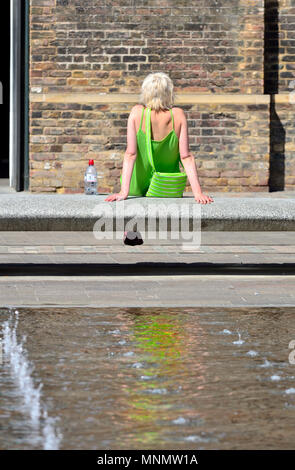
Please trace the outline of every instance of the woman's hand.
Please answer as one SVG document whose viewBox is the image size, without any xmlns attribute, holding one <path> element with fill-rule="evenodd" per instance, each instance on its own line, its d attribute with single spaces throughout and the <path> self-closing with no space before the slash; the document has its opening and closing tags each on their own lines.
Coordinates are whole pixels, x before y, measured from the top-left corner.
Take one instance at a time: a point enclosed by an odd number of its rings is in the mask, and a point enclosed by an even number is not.
<svg viewBox="0 0 295 470">
<path fill-rule="evenodd" d="M 195 199 L 197 203 L 198 202 L 204 204 L 214 202 L 213 198 L 212 198 L 209 196 L 202 193 L 199 193 L 195 195 Z"/>
<path fill-rule="evenodd" d="M 129 195 L 121 192 L 118 193 L 115 193 L 108 196 L 108 197 L 104 200 L 110 202 L 124 200 L 125 198 L 126 200 L 128 196 Z"/>
</svg>

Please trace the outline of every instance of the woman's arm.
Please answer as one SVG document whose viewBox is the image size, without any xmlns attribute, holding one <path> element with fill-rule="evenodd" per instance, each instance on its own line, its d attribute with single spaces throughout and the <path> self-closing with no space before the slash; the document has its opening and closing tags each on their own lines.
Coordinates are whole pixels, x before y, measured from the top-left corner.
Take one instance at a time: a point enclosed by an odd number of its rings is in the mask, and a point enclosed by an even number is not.
<svg viewBox="0 0 295 470">
<path fill-rule="evenodd" d="M 132 109 L 128 118 L 127 127 L 127 147 L 126 151 L 124 155 L 122 173 L 122 178 L 121 189 L 119 193 L 112 194 L 108 196 L 105 200 L 110 202 L 112 201 L 125 199 L 128 197 L 130 184 L 131 179 L 135 161 L 137 156 L 137 144 L 135 122 L 135 118 L 137 106 L 134 106 Z"/>
<path fill-rule="evenodd" d="M 196 201 L 202 203 L 208 203 L 213 202 L 213 198 L 202 193 L 202 192 L 197 172 L 196 164 L 194 156 L 190 153 L 189 148 L 188 130 L 187 121 L 185 114 L 182 109 L 180 112 L 181 125 L 179 141 L 179 145 L 180 157 L 187 175 Z"/>
</svg>

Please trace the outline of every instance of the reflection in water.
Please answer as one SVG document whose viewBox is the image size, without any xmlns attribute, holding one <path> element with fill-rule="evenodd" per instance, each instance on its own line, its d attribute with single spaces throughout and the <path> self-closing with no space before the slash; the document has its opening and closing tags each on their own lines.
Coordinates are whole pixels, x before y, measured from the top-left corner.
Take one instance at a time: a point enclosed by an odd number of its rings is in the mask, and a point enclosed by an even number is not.
<svg viewBox="0 0 295 470">
<path fill-rule="evenodd" d="M 27 336 L 26 346 L 28 357 L 35 367 L 30 376 L 36 386 L 42 383 L 42 394 L 48 415 L 59 418 L 58 424 L 63 437 L 59 444 L 60 449 L 201 449 L 293 448 L 294 439 L 295 381 L 295 369 L 288 361 L 288 344 L 295 336 L 292 308 L 278 309 L 167 309 L 160 308 L 142 309 L 19 309 L 19 322 L 14 334 L 19 346 L 23 335 Z M 8 367 L 8 357 L 4 356 L 4 364 L 0 373 L 0 412 L 2 427 L 0 438 L 0 448 L 36 449 L 44 447 L 44 442 L 34 439 L 28 416 L 19 406 L 19 391 Z M 10 309 L 1 309 L 1 328 L 12 316 Z"/>
<path fill-rule="evenodd" d="M 139 362 L 135 363 L 138 371 L 137 377 L 133 384 L 125 390 L 128 406 L 125 413 L 126 419 L 130 421 L 131 426 L 136 426 L 139 430 L 134 437 L 134 444 L 147 446 L 160 439 L 162 430 L 161 423 L 167 413 L 174 405 L 174 395 L 182 388 L 174 378 L 180 375 L 186 353 L 185 349 L 188 344 L 188 339 L 183 323 L 184 317 L 177 317 L 165 310 L 156 315 L 136 315 L 130 328 L 131 338 L 135 343 Z"/>
</svg>

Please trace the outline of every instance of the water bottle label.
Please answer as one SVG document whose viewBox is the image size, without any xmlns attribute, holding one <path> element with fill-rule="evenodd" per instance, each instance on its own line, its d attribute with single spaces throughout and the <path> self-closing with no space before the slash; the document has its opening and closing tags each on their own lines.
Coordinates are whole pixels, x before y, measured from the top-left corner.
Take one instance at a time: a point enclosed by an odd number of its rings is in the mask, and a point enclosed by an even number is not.
<svg viewBox="0 0 295 470">
<path fill-rule="evenodd" d="M 87 174 L 86 177 L 86 181 L 89 182 L 96 182 L 97 180 L 95 175 L 91 174 Z"/>
</svg>

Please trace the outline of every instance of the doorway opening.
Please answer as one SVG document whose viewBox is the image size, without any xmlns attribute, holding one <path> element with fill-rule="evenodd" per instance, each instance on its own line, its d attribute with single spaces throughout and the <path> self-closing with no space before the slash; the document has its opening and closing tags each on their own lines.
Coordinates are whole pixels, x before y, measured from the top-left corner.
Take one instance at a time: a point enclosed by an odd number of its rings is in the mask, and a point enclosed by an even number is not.
<svg viewBox="0 0 295 470">
<path fill-rule="evenodd" d="M 22 191 L 28 189 L 29 177 L 28 154 L 28 84 L 29 57 L 28 38 L 29 0 L 10 0 L 7 11 L 3 12 L 0 19 L 1 27 L 0 34 L 2 46 L 0 77 L 3 91 L 3 104 L 0 105 L 1 129 L 0 174 L 0 192 L 7 192 Z"/>
<path fill-rule="evenodd" d="M 10 99 L 10 8 L 7 14 L 2 14 L 0 20 L 1 24 L 0 35 L 2 47 L 1 56 L 0 81 L 1 83 L 0 111 L 1 129 L 1 139 L 0 162 L 0 173 L 1 187 L 8 185 L 9 187 L 9 121 Z M 8 13 L 9 17 L 6 17 Z"/>
</svg>

